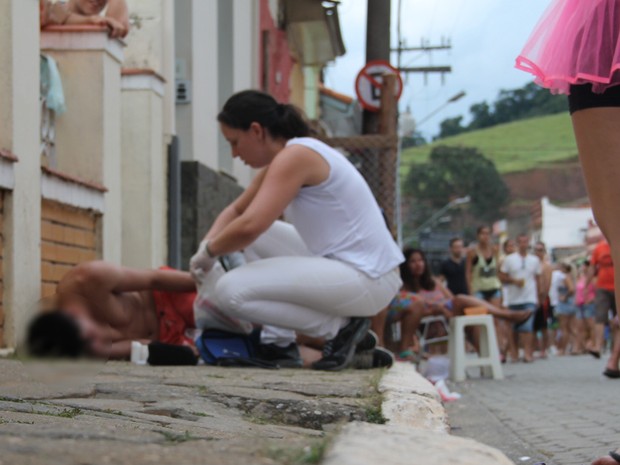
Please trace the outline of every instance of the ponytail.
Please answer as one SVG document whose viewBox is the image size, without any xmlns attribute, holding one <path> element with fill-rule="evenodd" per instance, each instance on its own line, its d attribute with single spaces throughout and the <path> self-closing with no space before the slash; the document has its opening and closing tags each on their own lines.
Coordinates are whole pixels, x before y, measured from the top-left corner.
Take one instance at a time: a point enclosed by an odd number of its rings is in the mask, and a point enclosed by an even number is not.
<svg viewBox="0 0 620 465">
<path fill-rule="evenodd" d="M 247 90 L 235 94 L 227 100 L 217 118 L 219 122 L 234 129 L 248 130 L 253 122 L 257 122 L 269 131 L 270 135 L 275 138 L 283 138 L 287 140 L 296 137 L 307 137 L 310 133 L 310 127 L 300 110 L 293 105 L 279 103 L 271 96 L 263 92 L 252 90 Z"/>
</svg>

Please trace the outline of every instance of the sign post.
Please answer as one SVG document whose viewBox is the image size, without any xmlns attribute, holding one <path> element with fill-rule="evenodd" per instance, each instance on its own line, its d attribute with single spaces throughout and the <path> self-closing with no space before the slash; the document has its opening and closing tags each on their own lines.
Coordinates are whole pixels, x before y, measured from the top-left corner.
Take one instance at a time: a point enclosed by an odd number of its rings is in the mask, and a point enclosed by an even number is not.
<svg viewBox="0 0 620 465">
<path fill-rule="evenodd" d="M 403 89 L 403 84 L 402 79 L 397 69 L 390 65 L 389 62 L 382 60 L 376 60 L 366 64 L 358 74 L 355 83 L 356 94 L 360 103 L 365 110 L 376 112 L 379 111 L 381 103 L 381 92 L 383 81 L 384 74 L 393 74 L 396 76 L 395 95 L 397 101 L 400 97 Z"/>
</svg>

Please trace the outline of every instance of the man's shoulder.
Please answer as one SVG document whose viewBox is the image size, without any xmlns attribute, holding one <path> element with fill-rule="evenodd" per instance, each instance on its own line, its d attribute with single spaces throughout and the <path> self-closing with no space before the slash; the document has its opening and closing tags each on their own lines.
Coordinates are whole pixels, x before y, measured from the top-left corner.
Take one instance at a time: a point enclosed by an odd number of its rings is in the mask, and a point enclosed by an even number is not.
<svg viewBox="0 0 620 465">
<path fill-rule="evenodd" d="M 518 253 L 515 252 L 505 256 L 504 260 L 504 264 L 511 264 L 517 260 L 518 258 Z"/>
</svg>

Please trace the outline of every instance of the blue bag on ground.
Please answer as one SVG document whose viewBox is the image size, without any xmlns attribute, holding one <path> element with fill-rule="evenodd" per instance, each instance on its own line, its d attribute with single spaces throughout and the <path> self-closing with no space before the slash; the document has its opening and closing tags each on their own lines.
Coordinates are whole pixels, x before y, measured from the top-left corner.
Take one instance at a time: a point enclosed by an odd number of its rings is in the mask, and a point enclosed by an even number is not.
<svg viewBox="0 0 620 465">
<path fill-rule="evenodd" d="M 202 333 L 196 340 L 196 345 L 204 362 L 209 365 L 228 366 L 242 367 L 247 366 L 267 368 L 278 368 L 277 365 L 271 362 L 259 359 L 256 354 L 256 347 L 257 341 L 250 335 L 229 332 L 220 330 L 210 329 L 206 329 Z"/>
</svg>

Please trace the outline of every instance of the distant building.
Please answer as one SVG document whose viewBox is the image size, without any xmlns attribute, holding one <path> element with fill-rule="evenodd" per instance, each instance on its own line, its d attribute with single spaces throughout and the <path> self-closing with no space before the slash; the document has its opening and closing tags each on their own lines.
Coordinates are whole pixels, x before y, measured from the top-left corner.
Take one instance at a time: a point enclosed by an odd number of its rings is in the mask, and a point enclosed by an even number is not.
<svg viewBox="0 0 620 465">
<path fill-rule="evenodd" d="M 546 196 L 540 200 L 539 214 L 534 214 L 532 218 L 532 241 L 541 241 L 545 243 L 548 250 L 556 261 L 586 252 L 586 233 L 593 222 L 593 214 L 589 204 L 582 202 L 580 206 L 568 207 L 560 207 L 552 204 Z"/>
</svg>

